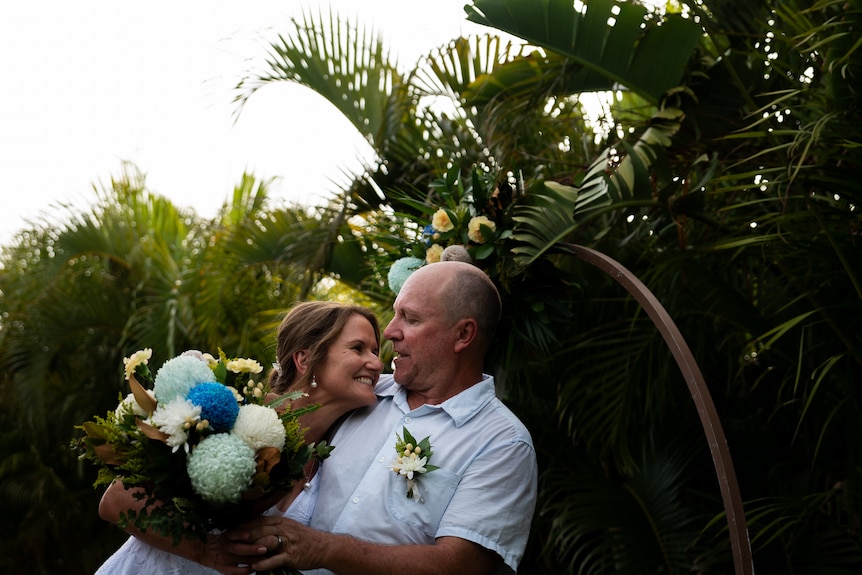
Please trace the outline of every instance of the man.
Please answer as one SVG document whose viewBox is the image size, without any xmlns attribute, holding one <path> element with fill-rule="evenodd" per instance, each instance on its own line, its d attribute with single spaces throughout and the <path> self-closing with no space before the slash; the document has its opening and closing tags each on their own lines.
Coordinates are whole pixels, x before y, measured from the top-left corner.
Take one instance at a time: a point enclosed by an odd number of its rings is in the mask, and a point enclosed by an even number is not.
<svg viewBox="0 0 862 575">
<path fill-rule="evenodd" d="M 481 270 L 467 263 L 450 261 L 423 266 L 407 278 L 394 304 L 395 316 L 383 333 L 396 351 L 394 379 L 383 375 L 377 385 L 378 405 L 353 413 L 331 438 L 336 448 L 320 470 L 320 496 L 309 528 L 277 517 L 262 518 L 242 532 L 229 535 L 235 541 L 254 541 L 257 548 L 244 550 L 269 555 L 251 565 L 259 571 L 287 565 L 313 573 L 336 573 L 349 575 L 401 573 L 480 574 L 514 572 L 524 552 L 535 506 L 537 475 L 535 452 L 528 431 L 494 395 L 493 378 L 483 374 L 483 360 L 500 317 L 500 297 L 493 284 Z M 406 436 L 405 431 L 418 442 L 427 437 L 432 457 L 422 462 L 422 451 L 395 452 L 396 442 Z"/>
</svg>

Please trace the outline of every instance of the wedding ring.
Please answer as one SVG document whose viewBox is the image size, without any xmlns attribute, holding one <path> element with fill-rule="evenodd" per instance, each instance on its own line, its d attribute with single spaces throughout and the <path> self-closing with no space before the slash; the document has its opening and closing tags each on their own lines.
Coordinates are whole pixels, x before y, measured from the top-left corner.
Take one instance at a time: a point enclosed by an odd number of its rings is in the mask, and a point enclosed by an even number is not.
<svg viewBox="0 0 862 575">
<path fill-rule="evenodd" d="M 280 535 L 276 535 L 277 540 L 277 544 L 274 550 L 273 549 L 273 553 L 276 553 L 280 551 L 283 547 L 284 543 L 282 538 Z"/>
</svg>

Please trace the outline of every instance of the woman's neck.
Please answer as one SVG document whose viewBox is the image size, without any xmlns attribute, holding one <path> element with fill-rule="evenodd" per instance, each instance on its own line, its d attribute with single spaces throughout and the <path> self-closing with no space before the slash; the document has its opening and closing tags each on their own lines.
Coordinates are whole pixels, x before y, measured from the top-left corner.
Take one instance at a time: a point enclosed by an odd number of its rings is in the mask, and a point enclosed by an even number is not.
<svg viewBox="0 0 862 575">
<path fill-rule="evenodd" d="M 334 410 L 333 408 L 325 406 L 321 406 L 313 411 L 299 417 L 298 421 L 300 425 L 305 431 L 304 437 L 306 443 L 318 443 L 328 438 L 330 427 L 344 414 Z"/>
</svg>

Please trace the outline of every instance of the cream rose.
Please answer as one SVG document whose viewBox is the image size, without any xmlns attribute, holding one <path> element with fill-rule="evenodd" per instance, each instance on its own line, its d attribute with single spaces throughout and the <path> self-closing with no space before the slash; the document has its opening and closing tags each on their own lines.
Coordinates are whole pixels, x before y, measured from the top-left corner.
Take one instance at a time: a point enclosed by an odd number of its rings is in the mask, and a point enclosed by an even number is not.
<svg viewBox="0 0 862 575">
<path fill-rule="evenodd" d="M 441 261 L 441 257 L 444 250 L 444 248 L 438 244 L 434 244 L 426 250 L 425 262 L 429 264 L 434 263 Z"/>
<path fill-rule="evenodd" d="M 235 359 L 228 361 L 226 368 L 230 371 L 236 373 L 250 373 L 257 374 L 262 372 L 263 368 L 256 360 L 241 358 L 239 359 Z"/>
<path fill-rule="evenodd" d="M 433 216 L 431 222 L 434 229 L 440 232 L 446 232 L 452 230 L 454 226 L 447 212 L 441 208 L 436 211 Z"/>
<path fill-rule="evenodd" d="M 152 355 L 152 348 L 145 348 L 145 349 L 137 351 L 128 358 L 124 358 L 125 379 L 129 380 L 130 376 L 134 373 L 136 366 L 143 364 L 147 364 Z"/>
<path fill-rule="evenodd" d="M 480 226 L 485 225 L 493 231 L 496 231 L 496 224 L 485 216 L 478 216 L 471 219 L 468 225 L 468 236 L 471 241 L 478 243 L 485 243 L 485 239 L 481 231 Z"/>
</svg>

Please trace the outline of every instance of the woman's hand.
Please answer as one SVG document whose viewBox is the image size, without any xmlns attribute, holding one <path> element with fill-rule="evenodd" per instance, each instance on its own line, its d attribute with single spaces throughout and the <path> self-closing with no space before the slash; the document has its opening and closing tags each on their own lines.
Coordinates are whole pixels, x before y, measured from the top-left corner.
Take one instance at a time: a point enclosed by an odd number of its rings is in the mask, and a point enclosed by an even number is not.
<svg viewBox="0 0 862 575">
<path fill-rule="evenodd" d="M 211 534 L 207 536 L 207 541 L 200 548 L 200 556 L 194 559 L 199 563 L 220 572 L 224 575 L 247 575 L 253 572 L 252 563 L 258 560 L 267 552 L 266 548 L 256 544 L 244 546 L 236 546 L 222 534 Z"/>
</svg>

